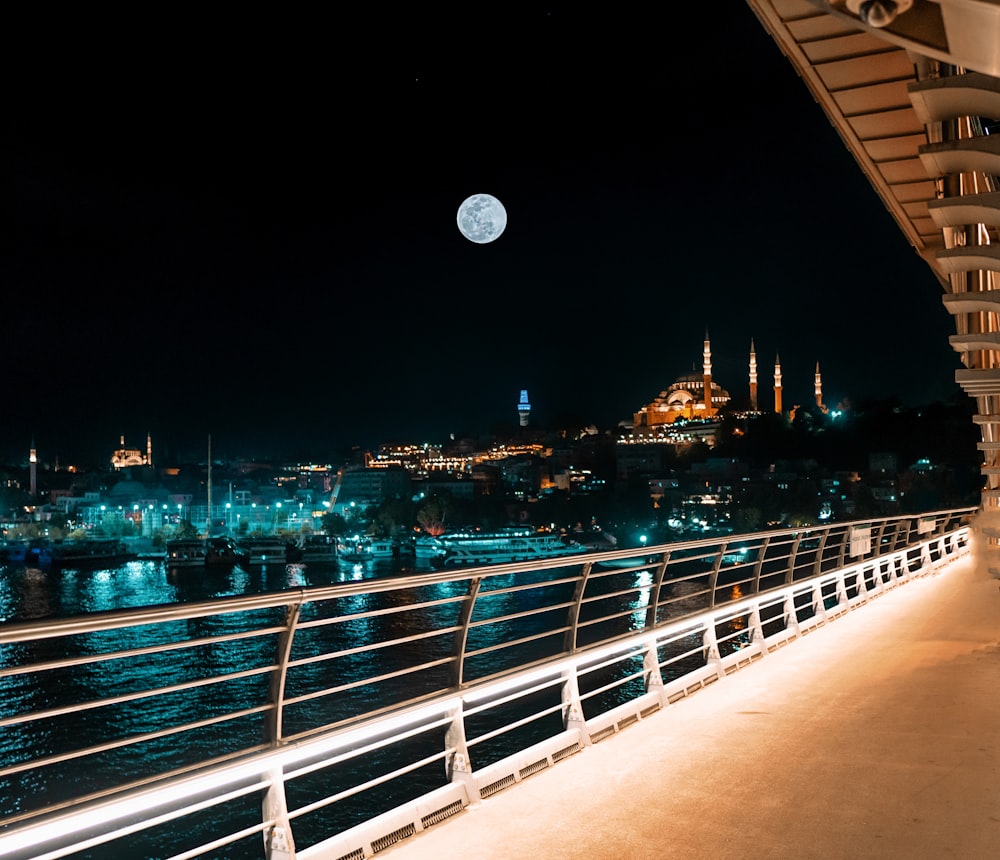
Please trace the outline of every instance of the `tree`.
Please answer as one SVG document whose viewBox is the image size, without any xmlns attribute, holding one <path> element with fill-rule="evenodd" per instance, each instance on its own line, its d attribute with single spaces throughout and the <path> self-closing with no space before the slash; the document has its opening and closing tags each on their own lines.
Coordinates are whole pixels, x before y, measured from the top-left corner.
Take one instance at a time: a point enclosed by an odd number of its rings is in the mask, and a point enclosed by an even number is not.
<svg viewBox="0 0 1000 860">
<path fill-rule="evenodd" d="M 321 519 L 324 531 L 330 536 L 339 537 L 344 535 L 348 530 L 346 521 L 343 516 L 337 513 L 331 512 L 323 515 Z"/>
<path fill-rule="evenodd" d="M 446 532 L 446 520 L 454 508 L 453 501 L 449 495 L 443 494 L 434 494 L 424 499 L 416 513 L 416 520 L 425 533 L 436 537 Z"/>
</svg>

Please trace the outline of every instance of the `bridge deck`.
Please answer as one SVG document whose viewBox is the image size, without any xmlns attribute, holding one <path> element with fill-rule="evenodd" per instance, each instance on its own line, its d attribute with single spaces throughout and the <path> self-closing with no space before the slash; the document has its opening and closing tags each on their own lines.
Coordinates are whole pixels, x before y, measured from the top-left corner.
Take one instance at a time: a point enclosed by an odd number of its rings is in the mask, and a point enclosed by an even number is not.
<svg viewBox="0 0 1000 860">
<path fill-rule="evenodd" d="M 1000 836 L 1000 599 L 997 583 L 969 555 L 932 575 L 897 589 L 602 742 L 379 854 L 392 860 L 452 857 L 504 860 L 523 858 L 729 858 L 842 857 L 979 858 L 996 857 Z"/>
</svg>

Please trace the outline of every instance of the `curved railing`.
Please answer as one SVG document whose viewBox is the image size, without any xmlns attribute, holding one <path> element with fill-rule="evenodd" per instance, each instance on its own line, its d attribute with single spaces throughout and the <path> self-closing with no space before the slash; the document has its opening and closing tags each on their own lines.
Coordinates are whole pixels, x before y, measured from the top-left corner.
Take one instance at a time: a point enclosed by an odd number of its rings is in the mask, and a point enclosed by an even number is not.
<svg viewBox="0 0 1000 860">
<path fill-rule="evenodd" d="M 528 563 L 433 573 L 0 626 L 0 855 L 14 857 L 109 856 L 128 857 L 367 857 L 732 672 L 831 618 L 967 551 L 972 507 L 925 514 L 707 539 Z"/>
</svg>

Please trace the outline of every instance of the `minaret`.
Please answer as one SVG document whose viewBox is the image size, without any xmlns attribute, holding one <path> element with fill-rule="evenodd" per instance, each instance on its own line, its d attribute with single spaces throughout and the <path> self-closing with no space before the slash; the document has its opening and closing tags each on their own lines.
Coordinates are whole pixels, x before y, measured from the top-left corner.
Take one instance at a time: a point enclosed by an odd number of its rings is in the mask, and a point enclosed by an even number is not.
<svg viewBox="0 0 1000 860">
<path fill-rule="evenodd" d="M 34 439 L 32 438 L 31 446 L 29 455 L 30 473 L 30 495 L 33 499 L 37 494 L 37 456 Z"/>
<path fill-rule="evenodd" d="M 780 356 L 776 355 L 774 374 L 774 391 L 775 405 L 774 410 L 778 415 L 782 414 L 782 386 L 781 379 Z"/>
<path fill-rule="evenodd" d="M 519 417 L 519 423 L 522 428 L 528 426 L 531 407 L 528 398 L 528 394 L 527 390 L 521 390 L 517 409 Z"/>
<path fill-rule="evenodd" d="M 757 386 L 758 382 L 757 373 L 757 365 L 754 342 L 752 338 L 751 342 L 749 366 L 749 379 L 751 410 L 756 413 L 758 409 Z"/>
<path fill-rule="evenodd" d="M 709 337 L 707 329 L 704 343 L 703 358 L 704 392 L 703 394 L 705 419 L 712 417 L 714 413 L 712 408 L 711 395 L 712 370 L 711 365 L 711 350 Z"/>
<path fill-rule="evenodd" d="M 824 410 L 822 399 L 822 384 L 819 363 L 817 360 L 815 374 L 815 385 L 814 389 L 816 404 L 820 410 Z"/>
<path fill-rule="evenodd" d="M 147 434 L 146 466 L 152 466 L 153 463 L 152 458 L 151 439 L 151 435 L 148 431 Z"/>
</svg>

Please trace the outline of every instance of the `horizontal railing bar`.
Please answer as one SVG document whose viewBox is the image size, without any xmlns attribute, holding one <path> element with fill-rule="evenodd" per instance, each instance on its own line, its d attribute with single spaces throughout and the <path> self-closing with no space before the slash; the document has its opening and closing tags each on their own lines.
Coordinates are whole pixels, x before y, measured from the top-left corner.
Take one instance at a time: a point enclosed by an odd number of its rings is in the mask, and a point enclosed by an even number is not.
<svg viewBox="0 0 1000 860">
<path fill-rule="evenodd" d="M 381 642 L 371 642 L 357 647 L 327 652 L 307 658 L 299 658 L 288 661 L 287 666 L 290 668 L 352 656 L 361 653 L 369 653 L 403 644 L 438 638 L 445 635 L 452 634 L 462 629 L 459 625 L 431 630 L 420 633 Z"/>
<path fill-rule="evenodd" d="M 561 703 L 546 708 L 508 724 L 499 727 L 493 730 L 466 740 L 467 746 L 471 749 L 477 745 L 497 737 L 502 736 L 516 729 L 535 722 L 552 713 L 561 712 L 565 706 Z"/>
<path fill-rule="evenodd" d="M 550 629 L 537 634 L 534 634 L 516 639 L 506 641 L 493 645 L 466 651 L 465 656 L 466 663 L 472 658 L 526 644 L 543 639 L 550 638 L 556 635 L 565 633 L 571 629 L 569 626 L 564 625 L 559 627 Z"/>
<path fill-rule="evenodd" d="M 274 819 L 270 819 L 258 824 L 247 827 L 228 836 L 214 841 L 200 845 L 183 853 L 169 856 L 164 860 L 189 860 L 203 856 L 208 852 L 237 842 L 248 837 L 265 832 L 276 823 Z"/>
<path fill-rule="evenodd" d="M 325 618 L 318 618 L 301 621 L 297 626 L 300 630 L 306 630 L 325 627 L 334 625 L 355 623 L 359 621 L 406 613 L 458 603 L 467 600 L 467 595 L 459 596 L 397 606 L 368 610 L 361 612 Z"/>
<path fill-rule="evenodd" d="M 631 673 L 627 675 L 608 683 L 608 684 L 585 693 L 581 693 L 581 701 L 585 701 L 620 687 L 635 680 L 643 677 L 645 673 L 641 672 Z"/>
<path fill-rule="evenodd" d="M 211 677 L 164 687 L 152 688 L 118 696 L 97 700 L 89 700 L 78 704 L 17 715 L 7 718 L 0 718 L 0 727 L 56 717 L 82 710 L 93 710 L 108 706 L 160 696 L 197 688 L 270 673 L 277 669 L 277 665 L 272 665 L 244 671 Z"/>
<path fill-rule="evenodd" d="M 445 760 L 454 752 L 454 748 L 447 748 L 442 751 L 412 763 L 406 766 L 367 781 L 351 788 L 310 804 L 288 811 L 288 817 L 293 820 L 304 814 L 312 812 L 361 793 L 379 785 L 385 784 L 399 777 L 439 761 Z"/>
<path fill-rule="evenodd" d="M 518 688 L 509 694 L 495 698 L 486 698 L 481 700 L 483 704 L 466 706 L 462 712 L 463 718 L 467 718 L 522 698 L 548 689 L 555 686 L 561 686 L 564 682 L 564 678 L 559 674 L 554 674 L 553 676 L 534 685 L 524 688 Z"/>
<path fill-rule="evenodd" d="M 40 672 L 148 655 L 163 653 L 239 640 L 259 638 L 284 632 L 285 626 L 276 626 L 229 634 L 223 634 L 144 647 L 34 663 L 0 669 L 0 678 L 36 672 Z"/>
<path fill-rule="evenodd" d="M 72 846 L 71 850 L 43 855 L 38 860 L 44 857 L 60 857 L 106 843 L 168 822 L 199 811 L 213 807 L 267 787 L 271 781 L 262 779 L 255 783 L 178 809 L 174 809 L 169 812 L 93 837 L 85 843 Z M 241 838 L 245 835 L 262 832 L 269 823 L 263 822 L 246 829 L 246 833 L 236 838 Z M 184 856 L 196 857 L 202 855 L 207 846 L 199 846 L 193 854 L 186 852 Z M 220 844 L 229 844 L 237 839 L 229 838 Z"/>
<path fill-rule="evenodd" d="M 567 609 L 575 605 L 571 600 L 558 603 L 547 604 L 543 606 L 516 612 L 493 616 L 477 618 L 469 622 L 469 630 L 476 629 L 481 627 L 490 626 L 524 618 L 533 617 L 537 615 L 549 613 L 562 609 Z"/>
<path fill-rule="evenodd" d="M 442 665 L 450 664 L 455 659 L 450 656 L 401 669 L 396 671 L 375 676 L 368 676 L 349 683 L 319 690 L 293 697 L 287 697 L 284 702 L 286 707 L 337 693 L 386 681 L 394 678 L 412 674 Z"/>
<path fill-rule="evenodd" d="M 128 746 L 132 746 L 169 736 L 269 711 L 275 707 L 273 703 L 266 703 L 261 705 L 220 715 L 216 717 L 184 724 L 157 731 L 127 737 L 101 744 L 39 758 L 0 768 L 0 778 L 25 771 L 32 768 L 45 767 L 65 761 L 69 761 Z"/>
</svg>

